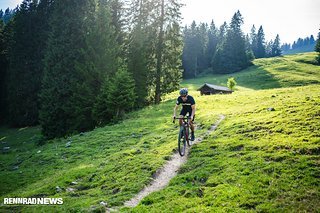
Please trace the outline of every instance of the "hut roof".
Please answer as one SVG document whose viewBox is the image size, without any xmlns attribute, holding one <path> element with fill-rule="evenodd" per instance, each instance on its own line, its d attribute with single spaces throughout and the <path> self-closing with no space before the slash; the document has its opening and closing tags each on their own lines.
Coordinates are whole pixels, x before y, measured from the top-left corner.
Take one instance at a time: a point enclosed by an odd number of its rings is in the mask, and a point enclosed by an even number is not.
<svg viewBox="0 0 320 213">
<path fill-rule="evenodd" d="M 228 91 L 232 92 L 232 90 L 231 90 L 227 87 L 220 86 L 206 83 L 197 90 L 199 91 L 204 87 L 206 86 L 215 90 L 224 91 Z"/>
</svg>

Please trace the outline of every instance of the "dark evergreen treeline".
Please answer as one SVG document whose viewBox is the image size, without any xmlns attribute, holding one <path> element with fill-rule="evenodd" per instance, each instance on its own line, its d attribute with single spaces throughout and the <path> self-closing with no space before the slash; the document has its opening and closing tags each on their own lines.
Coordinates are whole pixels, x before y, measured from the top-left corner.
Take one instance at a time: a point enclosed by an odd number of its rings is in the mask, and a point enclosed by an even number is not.
<svg viewBox="0 0 320 213">
<path fill-rule="evenodd" d="M 150 103 L 159 103 L 162 95 L 177 89 L 182 76 L 181 67 L 182 39 L 180 25 L 180 5 L 179 0 L 130 0 L 24 0 L 11 19 L 7 23 L 0 21 L 0 35 L 1 91 L 0 95 L 1 115 L 1 120 L 13 126 L 21 126 L 41 124 L 44 135 L 50 138 L 62 136 L 72 133 L 91 129 L 98 125 L 106 124 L 115 119 L 122 117 L 126 112 Z"/>
<path fill-rule="evenodd" d="M 292 45 L 289 43 L 284 43 L 281 47 L 282 52 L 283 50 L 283 54 L 292 54 L 306 52 L 310 52 L 314 51 L 316 43 L 316 42 L 313 35 L 309 36 L 311 37 L 307 37 L 303 39 L 302 38 L 298 38 Z"/>
<path fill-rule="evenodd" d="M 272 57 L 281 55 L 279 34 L 273 41 L 266 42 L 262 25 L 257 32 L 255 26 L 252 27 L 250 35 L 245 35 L 241 29 L 243 23 L 243 19 L 241 14 L 238 10 L 232 18 L 229 24 L 225 22 L 219 27 L 216 26 L 213 20 L 210 24 L 204 23 L 197 24 L 194 22 L 189 26 L 185 27 L 183 32 L 184 38 L 184 45 L 182 61 L 183 62 L 184 74 L 183 74 L 185 78 L 193 78 L 203 72 L 210 73 L 230 73 L 239 71 L 251 65 L 251 61 L 255 58 Z"/>
<path fill-rule="evenodd" d="M 9 40 L 11 30 L 10 29 L 12 25 L 8 24 L 9 22 L 12 18 L 17 10 L 17 8 L 13 10 L 9 8 L 7 8 L 4 12 L 0 9 L 0 124 L 3 124 L 5 120 L 6 114 L 6 106 L 7 102 L 5 101 L 6 97 L 7 90 L 5 84 L 8 65 L 8 47 L 7 43 Z M 6 23 L 8 25 L 5 27 Z"/>
</svg>

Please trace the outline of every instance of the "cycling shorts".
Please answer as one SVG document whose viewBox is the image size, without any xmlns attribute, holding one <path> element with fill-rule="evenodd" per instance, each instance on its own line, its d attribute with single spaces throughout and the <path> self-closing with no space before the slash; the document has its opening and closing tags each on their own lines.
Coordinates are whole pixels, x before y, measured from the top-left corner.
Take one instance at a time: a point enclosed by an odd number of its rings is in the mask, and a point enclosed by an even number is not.
<svg viewBox="0 0 320 213">
<path fill-rule="evenodd" d="M 182 109 L 180 113 L 180 115 L 186 116 L 188 113 L 188 116 L 191 116 L 192 112 L 192 109 L 191 111 Z M 195 114 L 194 116 L 192 121 L 194 121 L 195 117 Z"/>
</svg>

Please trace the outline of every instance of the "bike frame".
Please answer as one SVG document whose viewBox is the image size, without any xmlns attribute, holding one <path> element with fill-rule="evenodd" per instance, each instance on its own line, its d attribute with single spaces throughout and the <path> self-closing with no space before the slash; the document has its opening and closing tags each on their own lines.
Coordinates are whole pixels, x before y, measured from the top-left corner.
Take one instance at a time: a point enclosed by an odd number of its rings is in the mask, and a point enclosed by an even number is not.
<svg viewBox="0 0 320 213">
<path fill-rule="evenodd" d="M 180 139 L 181 141 L 180 135 L 182 131 L 184 135 L 183 136 L 189 147 L 190 145 L 189 132 L 190 127 L 189 122 L 191 119 L 191 117 L 189 116 L 185 117 L 179 118 L 174 118 L 173 122 L 174 124 L 176 119 L 181 119 L 182 121 L 182 125 L 180 125 L 180 128 L 178 142 L 178 149 L 181 156 L 183 156 L 185 153 L 185 141 L 181 151 L 181 144 Z"/>
<path fill-rule="evenodd" d="M 185 138 L 189 141 L 189 134 L 190 130 L 189 132 L 190 128 L 189 122 L 191 119 L 191 117 L 189 116 L 186 117 L 178 118 L 174 118 L 173 123 L 175 123 L 175 120 L 180 120 L 181 118 L 182 122 L 182 125 L 180 126 L 184 127 L 184 129 L 188 137 Z"/>
</svg>

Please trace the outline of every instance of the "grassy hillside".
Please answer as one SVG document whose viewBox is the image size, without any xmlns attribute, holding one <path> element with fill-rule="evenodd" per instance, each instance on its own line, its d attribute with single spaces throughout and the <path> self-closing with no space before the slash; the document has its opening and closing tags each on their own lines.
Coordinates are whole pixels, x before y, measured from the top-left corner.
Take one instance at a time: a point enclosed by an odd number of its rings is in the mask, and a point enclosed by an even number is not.
<svg viewBox="0 0 320 213">
<path fill-rule="evenodd" d="M 199 78 L 183 81 L 184 85 L 190 88 L 197 89 L 205 82 L 210 83 L 214 83 L 226 86 L 228 77 L 234 77 L 238 83 L 238 90 L 249 89 L 259 90 L 260 89 L 266 89 L 288 87 L 301 86 L 311 84 L 320 84 L 320 66 L 314 66 L 316 54 L 317 53 L 313 52 L 312 53 L 291 55 L 283 56 L 284 57 L 268 58 L 258 59 L 253 61 L 254 65 L 240 72 L 227 75 L 211 75 Z"/>
<path fill-rule="evenodd" d="M 312 65 L 313 53 L 276 58 L 255 60 L 253 67 L 233 75 L 236 79 L 239 86 L 237 91 L 231 95 L 201 96 L 194 90 L 189 93 L 195 97 L 197 104 L 197 136 L 203 135 L 222 113 L 227 116 L 224 122 L 200 144 L 193 146 L 188 161 L 166 189 L 152 194 L 144 199 L 138 207 L 131 209 L 122 207 L 121 211 L 147 212 L 180 211 L 194 212 L 233 211 L 317 211 L 320 207 L 320 188 L 318 180 L 320 176 L 320 105 L 320 67 Z M 127 119 L 120 123 L 66 138 L 53 140 L 42 146 L 34 145 L 41 139 L 38 128 L 28 128 L 17 130 L 0 129 L 1 148 L 10 146 L 9 152 L 0 154 L 1 200 L 5 197 L 61 197 L 65 200 L 63 206 L 0 206 L 2 210 L 14 210 L 26 212 L 50 212 L 54 211 L 73 212 L 104 211 L 100 201 L 106 202 L 108 207 L 120 206 L 132 197 L 151 181 L 154 174 L 175 151 L 178 127 L 171 122 L 172 111 L 175 101 L 176 93 L 167 96 L 165 101 L 158 106 L 153 106 L 129 114 Z M 205 83 L 224 84 L 229 75 L 203 77 L 199 79 L 185 81 L 184 85 L 194 89 Z M 275 108 L 270 112 L 268 108 Z"/>
<path fill-rule="evenodd" d="M 43 146 L 25 149 L 23 141 L 27 144 L 32 143 L 31 139 L 26 137 L 22 140 L 10 140 L 10 135 L 6 137 L 6 132 L 1 134 L 2 141 L 7 141 L 6 146 L 17 147 L 12 149 L 9 153 L 1 155 L 1 198 L 6 197 L 64 197 L 64 206 L 43 207 L 39 206 L 24 207 L 23 211 L 58 210 L 88 211 L 93 204 L 99 206 L 100 201 L 105 201 L 111 206 L 119 205 L 130 198 L 150 182 L 152 176 L 171 155 L 176 146 L 176 140 L 177 126 L 172 124 L 171 117 L 174 101 L 170 101 L 158 106 L 152 106 L 138 112 L 131 113 L 128 119 L 116 125 L 99 128 L 94 131 L 72 136 L 65 139 L 56 139 Z M 29 130 L 25 129 L 25 135 Z"/>
<path fill-rule="evenodd" d="M 288 212 L 299 211 L 316 212 L 320 207 L 320 185 L 318 180 L 320 176 L 320 90 L 318 86 L 307 86 L 303 87 L 244 92 L 239 92 L 233 95 L 221 96 L 197 97 L 199 105 L 199 112 L 202 123 L 212 123 L 211 115 L 221 113 L 226 115 L 226 120 L 219 126 L 217 131 L 213 133 L 201 143 L 193 147 L 188 161 L 180 171 L 179 175 L 171 181 L 170 185 L 164 190 L 154 193 L 143 200 L 134 212 L 162 212 L 169 209 L 175 212 L 223 212 L 260 211 L 265 212 L 276 211 L 280 212 L 284 211 Z M 267 111 L 272 106 L 276 111 Z"/>
</svg>

